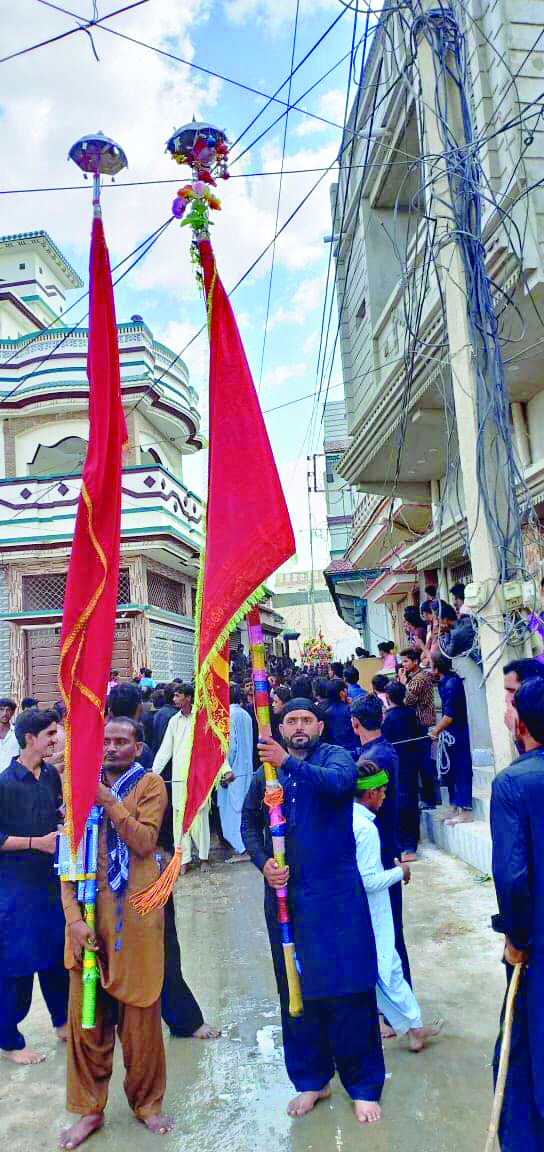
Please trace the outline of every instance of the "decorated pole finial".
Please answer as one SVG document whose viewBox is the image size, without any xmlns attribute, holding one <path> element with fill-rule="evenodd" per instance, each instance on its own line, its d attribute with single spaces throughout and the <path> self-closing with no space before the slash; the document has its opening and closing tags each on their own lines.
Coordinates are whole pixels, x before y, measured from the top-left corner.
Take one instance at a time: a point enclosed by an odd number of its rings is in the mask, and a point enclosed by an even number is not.
<svg viewBox="0 0 544 1152">
<path fill-rule="evenodd" d="M 127 158 L 123 149 L 111 139 L 106 137 L 101 131 L 81 138 L 73 145 L 69 152 L 69 159 L 73 160 L 84 173 L 86 179 L 90 172 L 93 176 L 93 207 L 95 215 L 100 215 L 100 176 L 109 175 L 113 178 L 123 169 L 128 166 Z"/>
<path fill-rule="evenodd" d="M 190 225 L 196 236 L 209 232 L 209 210 L 220 210 L 222 204 L 212 190 L 216 185 L 217 179 L 228 179 L 227 159 L 229 147 L 226 132 L 208 123 L 198 122 L 193 117 L 193 121 L 176 130 L 167 142 L 166 148 L 176 163 L 190 166 L 193 180 L 179 189 L 172 206 L 173 215 L 182 221 L 182 225 Z"/>
</svg>

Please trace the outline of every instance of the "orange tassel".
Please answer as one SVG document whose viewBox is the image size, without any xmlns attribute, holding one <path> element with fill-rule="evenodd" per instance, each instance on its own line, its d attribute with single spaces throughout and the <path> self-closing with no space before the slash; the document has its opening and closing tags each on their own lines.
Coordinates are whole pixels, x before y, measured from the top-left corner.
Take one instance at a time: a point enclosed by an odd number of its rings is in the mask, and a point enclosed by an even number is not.
<svg viewBox="0 0 544 1152">
<path fill-rule="evenodd" d="M 283 804 L 284 796 L 283 786 L 279 785 L 277 787 L 271 788 L 267 787 L 265 791 L 264 800 L 264 804 L 269 808 L 273 808 L 281 806 Z"/>
<path fill-rule="evenodd" d="M 132 894 L 129 900 L 130 906 L 142 917 L 153 911 L 164 907 L 173 891 L 176 882 L 180 874 L 182 857 L 182 846 L 178 844 L 168 865 L 156 881 L 143 890 Z"/>
</svg>

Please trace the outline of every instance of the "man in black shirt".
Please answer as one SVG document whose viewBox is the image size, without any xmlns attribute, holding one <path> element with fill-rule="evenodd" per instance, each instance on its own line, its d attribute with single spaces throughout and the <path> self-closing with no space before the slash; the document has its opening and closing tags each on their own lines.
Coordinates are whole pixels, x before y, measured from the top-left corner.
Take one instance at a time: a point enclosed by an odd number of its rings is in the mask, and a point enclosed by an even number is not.
<svg viewBox="0 0 544 1152">
<path fill-rule="evenodd" d="M 16 736 L 20 746 L 19 755 L 0 776 L 0 1044 L 4 1057 L 18 1064 L 36 1064 L 45 1057 L 28 1048 L 18 1026 L 30 1010 L 34 973 L 38 973 L 42 991 L 58 1036 L 65 1041 L 68 998 L 68 975 L 64 967 L 64 916 L 60 899 L 59 884 L 54 872 L 54 861 L 62 801 L 62 789 L 57 770 L 45 761 L 53 752 L 57 726 L 56 713 L 32 709 L 21 714 L 16 725 Z"/>
</svg>

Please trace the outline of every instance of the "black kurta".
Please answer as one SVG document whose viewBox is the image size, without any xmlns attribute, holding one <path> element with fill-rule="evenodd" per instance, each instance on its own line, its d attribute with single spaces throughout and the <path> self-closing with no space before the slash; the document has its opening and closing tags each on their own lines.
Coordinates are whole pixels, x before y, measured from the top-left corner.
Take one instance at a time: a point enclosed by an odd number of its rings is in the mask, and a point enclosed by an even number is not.
<svg viewBox="0 0 544 1152">
<path fill-rule="evenodd" d="M 290 756 L 278 774 L 285 792 L 284 809 L 286 820 L 286 856 L 290 869 L 289 902 L 304 999 L 340 997 L 364 992 L 374 987 L 377 977 L 376 953 L 367 899 L 357 868 L 352 813 L 357 771 L 353 760 L 343 748 L 318 744 L 304 761 Z M 244 805 L 241 830 L 243 840 L 253 861 L 260 870 L 273 853 L 264 802 L 264 776 L 261 768 L 254 776 Z M 275 892 L 265 883 L 265 913 L 279 988 L 284 983 L 282 950 L 278 927 Z"/>
<path fill-rule="evenodd" d="M 529 951 L 529 964 L 516 1005 L 512 1048 L 503 1113 L 503 1126 L 515 1115 L 515 1137 L 501 1129 L 501 1146 L 507 1152 L 523 1147 L 528 1152 L 544 1147 L 544 977 L 544 748 L 537 748 L 521 756 L 493 780 L 491 806 L 491 825 L 493 844 L 493 868 L 499 911 L 494 923 L 496 930 L 506 935 L 516 948 Z M 541 1137 L 529 1138 L 533 1130 Z"/>
<path fill-rule="evenodd" d="M 5 976 L 17 977 L 62 965 L 64 946 L 64 916 L 61 903 L 59 882 L 54 871 L 54 856 L 37 851 L 0 852 L 0 966 Z M 10 836 L 39 837 L 55 831 L 61 820 L 62 790 L 59 776 L 54 766 L 42 764 L 40 778 L 36 779 L 15 757 L 11 764 L 0 776 L 0 845 Z"/>
</svg>

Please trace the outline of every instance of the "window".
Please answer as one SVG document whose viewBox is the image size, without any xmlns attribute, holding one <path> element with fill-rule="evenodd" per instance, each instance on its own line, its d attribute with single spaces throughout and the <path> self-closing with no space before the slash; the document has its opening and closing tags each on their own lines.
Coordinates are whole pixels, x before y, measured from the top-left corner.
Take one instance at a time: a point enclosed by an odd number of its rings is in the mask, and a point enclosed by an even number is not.
<svg viewBox="0 0 544 1152">
<path fill-rule="evenodd" d="M 24 263 L 19 263 L 19 270 L 23 270 L 26 268 L 26 264 L 23 262 Z"/>
<path fill-rule="evenodd" d="M 43 269 L 40 265 L 39 269 L 39 273 L 42 274 L 43 274 Z"/>
<path fill-rule="evenodd" d="M 67 576 L 65 572 L 58 572 L 33 575 L 22 575 L 22 599 L 23 611 L 33 611 L 40 612 L 51 611 L 59 613 L 63 610 Z M 117 603 L 130 603 L 130 589 L 128 569 L 120 569 L 119 578 Z"/>
<path fill-rule="evenodd" d="M 149 569 L 147 576 L 148 603 L 178 615 L 186 615 L 186 597 L 185 586 L 175 580 Z"/>
<path fill-rule="evenodd" d="M 33 459 L 28 468 L 28 475 L 35 476 L 65 475 L 81 473 L 84 463 L 87 450 L 87 442 L 78 436 L 71 436 L 63 439 L 54 445 L 38 445 Z"/>
<path fill-rule="evenodd" d="M 162 466 L 162 461 L 157 451 L 151 447 L 146 449 L 141 449 L 141 464 L 151 468 L 157 466 L 157 465 Z"/>
<path fill-rule="evenodd" d="M 340 458 L 339 453 L 334 455 L 328 455 L 326 458 L 326 478 L 328 483 L 334 483 L 335 477 L 335 472 L 337 469 Z"/>
<path fill-rule="evenodd" d="M 366 314 L 366 299 L 367 298 L 363 297 L 356 313 L 357 318 L 361 320 L 365 318 Z"/>
</svg>

